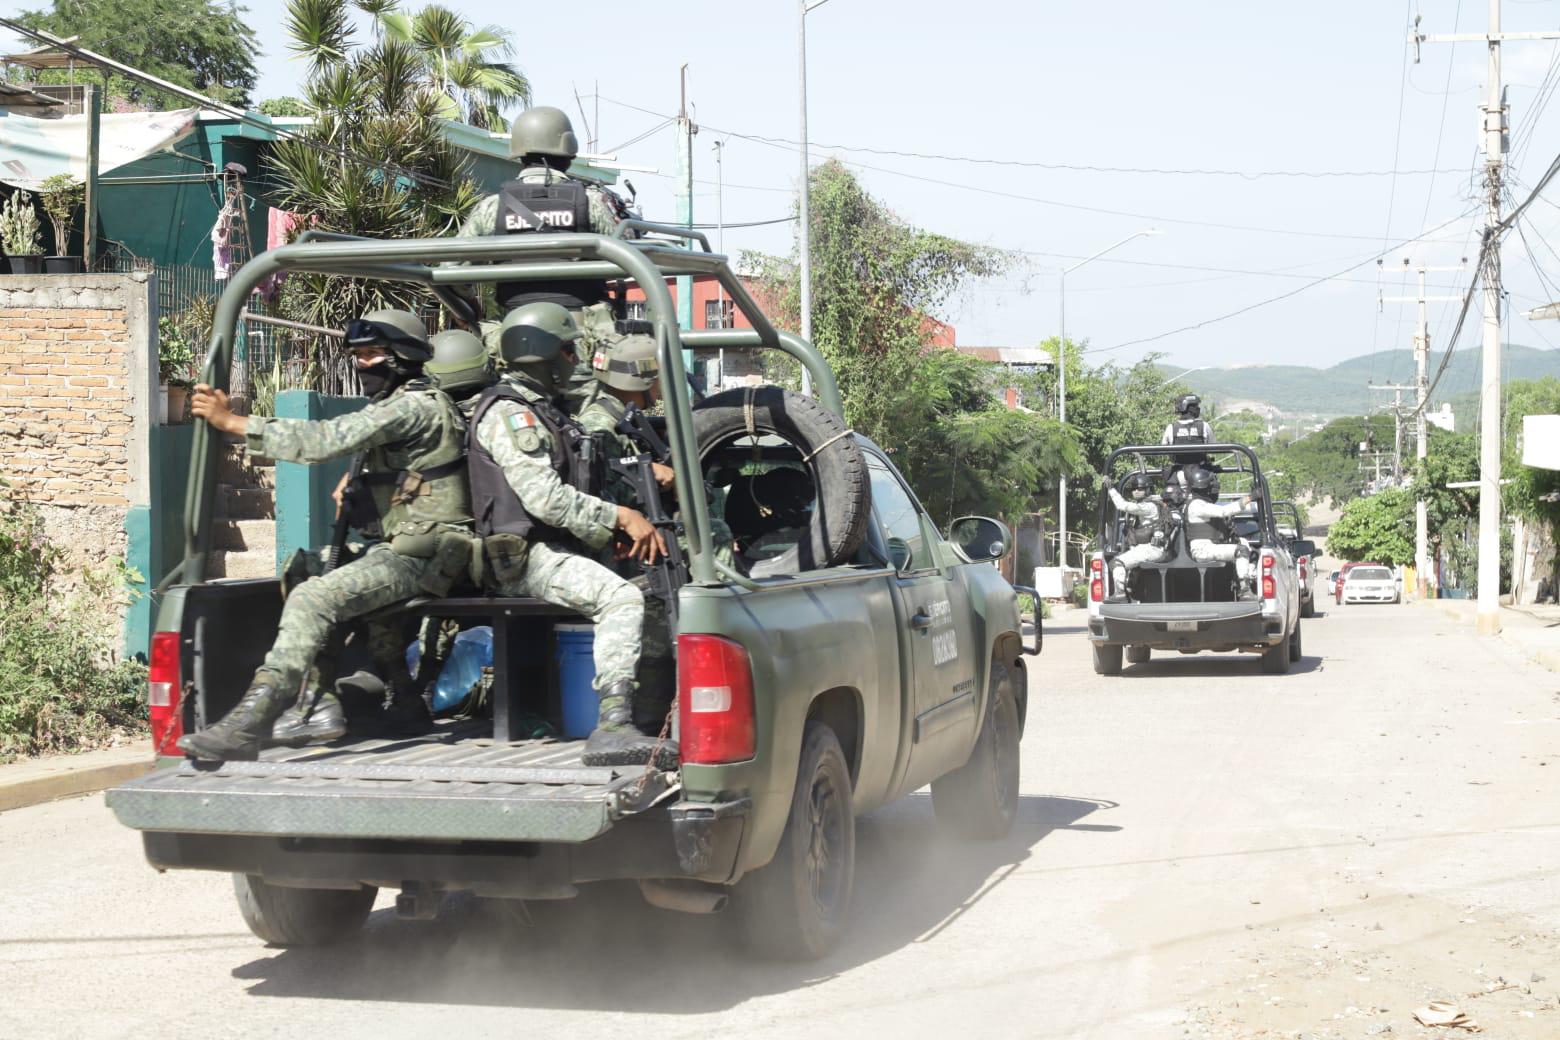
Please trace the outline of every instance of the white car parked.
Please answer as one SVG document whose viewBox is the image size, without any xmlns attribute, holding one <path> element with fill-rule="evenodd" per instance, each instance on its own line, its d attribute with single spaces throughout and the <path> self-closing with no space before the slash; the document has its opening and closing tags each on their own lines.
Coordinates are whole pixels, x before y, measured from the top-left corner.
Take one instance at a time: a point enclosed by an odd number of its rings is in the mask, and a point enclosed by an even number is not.
<svg viewBox="0 0 1560 1040">
<path fill-rule="evenodd" d="M 1356 603 L 1399 603 L 1400 592 L 1394 573 L 1386 567 L 1372 566 L 1360 566 L 1350 569 L 1345 577 L 1342 590 L 1341 602 L 1345 604 Z"/>
</svg>

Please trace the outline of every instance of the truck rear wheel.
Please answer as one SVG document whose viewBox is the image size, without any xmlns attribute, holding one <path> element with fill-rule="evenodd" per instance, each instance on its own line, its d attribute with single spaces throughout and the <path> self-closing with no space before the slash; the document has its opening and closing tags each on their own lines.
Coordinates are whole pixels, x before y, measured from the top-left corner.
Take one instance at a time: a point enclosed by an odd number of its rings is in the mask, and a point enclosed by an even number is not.
<svg viewBox="0 0 1560 1040">
<path fill-rule="evenodd" d="M 1303 600 L 1301 606 L 1301 618 L 1310 618 L 1314 616 L 1314 598 Z"/>
<path fill-rule="evenodd" d="M 1101 675 L 1119 675 L 1122 669 L 1123 647 L 1119 645 L 1091 644 L 1094 671 Z"/>
<path fill-rule="evenodd" d="M 737 883 L 732 901 L 746 947 L 755 954 L 770 959 L 811 960 L 824 956 L 837 945 L 844 933 L 853 883 L 855 844 L 851 781 L 847 763 L 834 732 L 820 721 L 809 721 L 805 728 L 799 768 L 788 819 L 774 860 Z"/>
<path fill-rule="evenodd" d="M 295 888 L 268 884 L 257 876 L 235 873 L 233 877 L 238 904 L 245 923 L 256 936 L 268 943 L 281 946 L 321 946 L 335 943 L 358 931 L 371 912 L 378 889 L 370 885 L 351 890 Z"/>
<path fill-rule="evenodd" d="M 1289 670 L 1291 660 L 1290 649 L 1291 638 L 1287 638 L 1263 651 L 1262 656 L 1262 663 L 1263 671 L 1268 674 L 1286 674 Z"/>
<path fill-rule="evenodd" d="M 931 783 L 934 810 L 939 823 L 965 838 L 993 841 L 1008 836 L 1018 811 L 1020 763 L 1020 732 L 1012 672 L 1002 661 L 992 660 L 987 711 L 970 758 L 964 765 Z"/>
<path fill-rule="evenodd" d="M 1151 651 L 1148 646 L 1140 645 L 1135 645 L 1126 647 L 1125 658 L 1126 662 L 1130 664 L 1138 664 L 1147 663 L 1151 657 Z"/>
<path fill-rule="evenodd" d="M 1288 654 L 1290 662 L 1299 662 L 1302 657 L 1302 646 L 1301 623 L 1297 619 L 1294 629 L 1288 642 Z"/>
</svg>

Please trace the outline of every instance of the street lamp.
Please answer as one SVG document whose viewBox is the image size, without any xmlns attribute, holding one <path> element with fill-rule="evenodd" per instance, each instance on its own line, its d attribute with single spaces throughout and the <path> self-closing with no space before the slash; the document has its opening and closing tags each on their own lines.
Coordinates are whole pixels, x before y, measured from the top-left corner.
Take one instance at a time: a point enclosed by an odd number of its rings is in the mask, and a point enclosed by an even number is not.
<svg viewBox="0 0 1560 1040">
<path fill-rule="evenodd" d="M 1059 288 L 1060 304 L 1059 315 L 1060 333 L 1058 353 L 1058 369 L 1059 421 L 1065 426 L 1066 416 L 1066 346 L 1065 323 L 1065 289 L 1066 275 L 1140 237 L 1155 236 L 1162 233 L 1156 229 L 1151 228 L 1136 232 L 1108 247 L 1060 271 Z M 1059 480 L 1059 562 L 1064 571 L 1067 566 L 1065 556 L 1067 534 L 1066 515 L 1066 478 L 1063 474 Z"/>
<path fill-rule="evenodd" d="M 807 13 L 823 5 L 829 0 L 797 0 L 798 51 L 799 61 L 799 136 L 800 140 L 799 233 L 801 336 L 810 343 L 812 339 L 812 302 L 810 240 L 810 170 L 809 153 L 805 21 Z M 801 375 L 801 387 L 803 395 L 811 395 L 812 391 L 810 374 L 804 365 Z"/>
</svg>

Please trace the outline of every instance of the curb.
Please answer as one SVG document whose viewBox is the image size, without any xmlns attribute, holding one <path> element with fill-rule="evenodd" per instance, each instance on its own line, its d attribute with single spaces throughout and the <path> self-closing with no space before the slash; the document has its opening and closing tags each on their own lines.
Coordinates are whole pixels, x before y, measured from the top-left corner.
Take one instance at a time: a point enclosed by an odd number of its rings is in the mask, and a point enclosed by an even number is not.
<svg viewBox="0 0 1560 1040">
<path fill-rule="evenodd" d="M 100 791 L 151 772 L 155 766 L 149 743 L 143 742 L 130 747 L 28 760 L 0 767 L 0 812 Z"/>
<path fill-rule="evenodd" d="M 1503 623 L 1499 637 L 1503 643 L 1515 650 L 1526 659 L 1552 672 L 1560 672 L 1560 650 L 1533 647 L 1520 638 L 1513 637 L 1511 628 Z M 1472 624 L 1476 619 L 1465 609 L 1446 607 L 1438 607 L 1440 613 L 1454 621 L 1465 624 Z M 1517 610 L 1513 612 L 1530 618 L 1534 616 L 1524 611 Z M 1511 607 L 1502 607 L 1503 611 L 1511 610 Z"/>
</svg>

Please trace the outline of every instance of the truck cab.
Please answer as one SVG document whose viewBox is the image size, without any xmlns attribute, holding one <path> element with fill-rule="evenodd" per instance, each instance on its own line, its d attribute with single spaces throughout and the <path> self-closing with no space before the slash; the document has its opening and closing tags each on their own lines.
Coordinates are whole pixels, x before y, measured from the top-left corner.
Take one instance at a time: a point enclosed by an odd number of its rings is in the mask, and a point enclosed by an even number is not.
<svg viewBox="0 0 1560 1040">
<path fill-rule="evenodd" d="M 458 312 L 449 285 L 580 276 L 643 289 L 657 342 L 665 415 L 660 422 L 673 466 L 688 568 L 675 589 L 676 708 L 670 724 L 682 750 L 676 766 L 584 767 L 581 741 L 559 734 L 558 626 L 583 620 L 542 600 L 496 597 L 479 588 L 395 607 L 411 632 L 424 617 L 493 628 L 493 662 L 485 705 L 412 740 L 349 735 L 329 746 L 266 750 L 256 762 L 191 763 L 168 753 L 179 735 L 217 719 L 238 699 L 275 635 L 283 598 L 275 578 L 212 580 L 206 576 L 219 438 L 201 423 L 185 496 L 185 558 L 163 582 L 150 654 L 149 703 L 162 770 L 108 792 L 108 804 L 123 823 L 142 832 L 147 859 L 156 867 L 232 873 L 242 916 L 259 937 L 280 945 L 332 943 L 360 927 L 381 888 L 395 889 L 400 914 L 426 918 L 449 890 L 509 901 L 566 900 L 591 881 L 633 879 L 651 904 L 701 914 L 730 909 L 749 946 L 760 955 L 810 959 L 826 953 L 843 937 L 854 865 L 854 815 L 931 784 L 938 820 L 971 838 L 1003 837 L 1017 814 L 1018 745 L 1027 712 L 1026 653 L 1013 589 L 991 564 L 1013 545 L 1006 525 L 985 517 L 963 517 L 941 533 L 884 452 L 846 427 L 833 372 L 812 345 L 776 328 L 701 234 L 630 220 L 640 239 L 590 234 L 534 234 L 457 239 L 367 241 L 311 231 L 239 270 L 220 300 L 203 381 L 225 390 L 244 301 L 270 275 L 298 271 L 392 281 L 419 288 Z M 684 350 L 778 350 L 811 373 L 816 399 L 765 385 L 700 398 L 685 376 Z M 751 322 L 752 330 L 679 330 L 667 278 L 712 273 Z M 793 528 L 757 535 L 739 526 L 755 477 L 790 469 L 806 489 Z M 765 542 L 731 568 L 717 557 L 711 531 L 713 511 L 721 510 L 745 548 Z"/>
<path fill-rule="evenodd" d="M 1131 568 L 1125 588 L 1111 586 L 1111 563 L 1127 549 L 1127 523 L 1108 495 L 1101 493 L 1097 547 L 1090 560 L 1088 608 L 1090 640 L 1095 672 L 1106 675 L 1121 674 L 1123 657 L 1132 664 L 1147 662 L 1154 650 L 1191 654 L 1204 651 L 1260 653 L 1265 671 L 1281 675 L 1300 657 L 1299 588 L 1295 563 L 1287 540 L 1279 535 L 1260 464 L 1251 450 L 1239 444 L 1130 446 L 1118 449 L 1107 460 L 1106 472 L 1118 479 L 1132 472 L 1143 474 L 1154 489 L 1150 497 L 1164 503 L 1162 557 Z M 1231 516 L 1227 542 L 1250 558 L 1251 585 L 1241 582 L 1237 565 L 1229 561 L 1200 561 L 1191 554 L 1184 509 L 1173 506 L 1165 488 L 1181 479 L 1181 469 L 1194 463 L 1215 473 L 1224 499 L 1253 496 L 1252 509 Z"/>
</svg>

